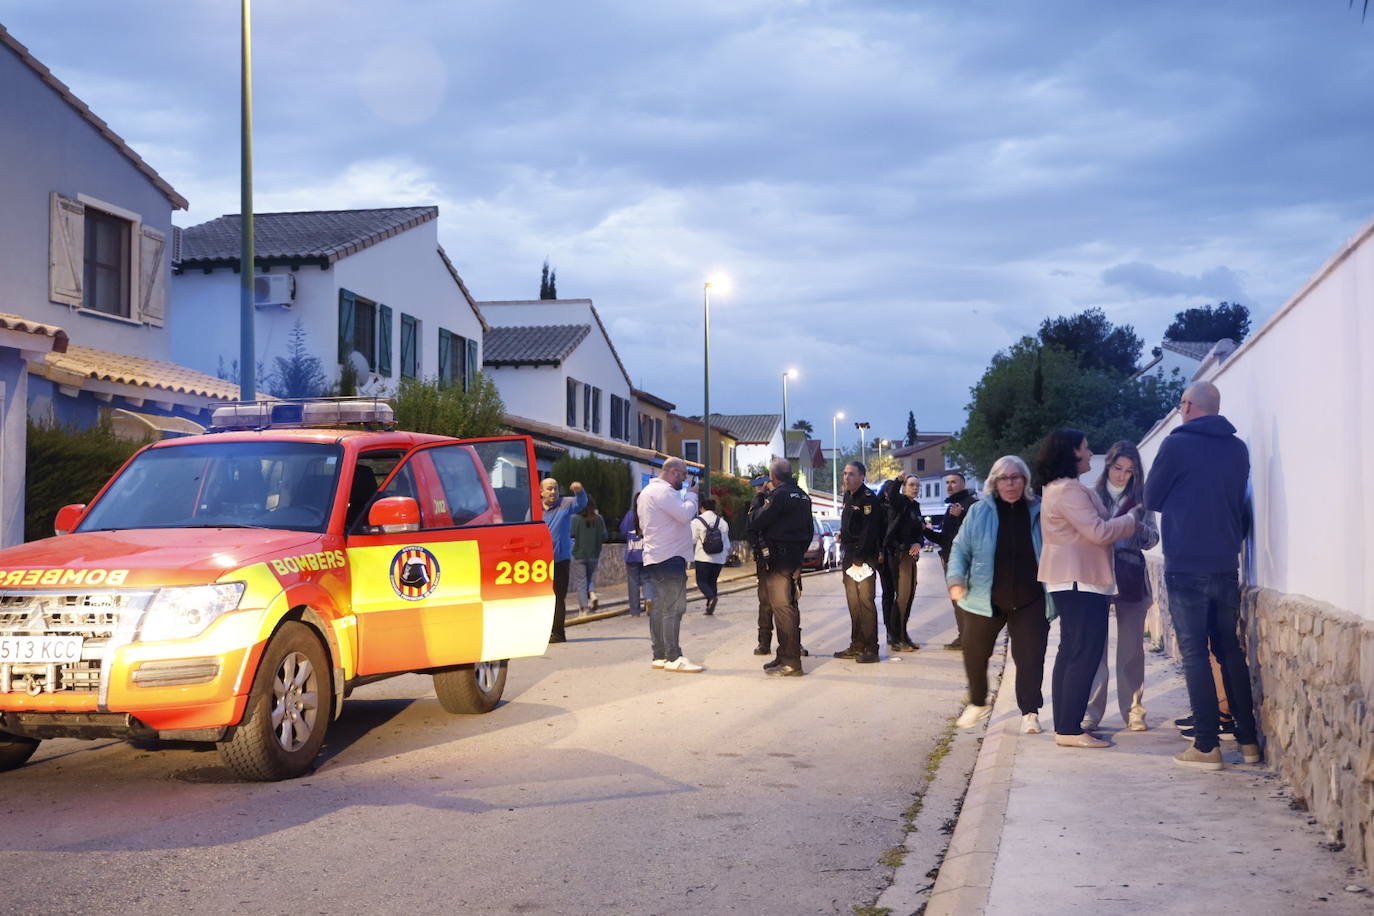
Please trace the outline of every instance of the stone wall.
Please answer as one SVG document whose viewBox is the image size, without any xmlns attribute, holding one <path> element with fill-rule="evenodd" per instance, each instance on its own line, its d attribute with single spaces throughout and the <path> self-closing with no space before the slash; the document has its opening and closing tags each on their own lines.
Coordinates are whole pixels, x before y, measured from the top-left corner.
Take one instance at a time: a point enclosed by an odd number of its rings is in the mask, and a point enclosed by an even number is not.
<svg viewBox="0 0 1374 916">
<path fill-rule="evenodd" d="M 1245 588 L 1242 593 L 1241 638 L 1247 652 L 1266 757 L 1335 842 L 1341 842 L 1367 870 L 1374 871 L 1374 623 L 1313 599 L 1262 588 Z M 1150 571 L 1157 601 L 1147 617 L 1147 629 L 1156 647 L 1177 658 L 1177 645 L 1167 611 L 1167 596 L 1162 583 L 1162 563 L 1150 557 Z"/>
</svg>

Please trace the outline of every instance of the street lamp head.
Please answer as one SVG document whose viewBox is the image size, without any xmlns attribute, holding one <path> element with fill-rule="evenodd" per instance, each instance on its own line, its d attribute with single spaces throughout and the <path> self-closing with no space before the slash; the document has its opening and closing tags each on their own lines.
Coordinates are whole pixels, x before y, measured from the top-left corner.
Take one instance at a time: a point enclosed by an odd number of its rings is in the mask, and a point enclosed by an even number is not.
<svg viewBox="0 0 1374 916">
<path fill-rule="evenodd" d="M 783 374 L 785 378 L 792 379 L 797 379 L 799 372 L 794 368 L 790 368 L 785 370 Z"/>
<path fill-rule="evenodd" d="M 731 289 L 731 283 L 730 279 L 727 275 L 716 273 L 707 278 L 704 284 L 705 287 L 719 294 L 728 294 Z"/>
<path fill-rule="evenodd" d="M 836 420 L 845 418 L 845 414 L 842 410 L 834 415 L 834 419 Z"/>
</svg>

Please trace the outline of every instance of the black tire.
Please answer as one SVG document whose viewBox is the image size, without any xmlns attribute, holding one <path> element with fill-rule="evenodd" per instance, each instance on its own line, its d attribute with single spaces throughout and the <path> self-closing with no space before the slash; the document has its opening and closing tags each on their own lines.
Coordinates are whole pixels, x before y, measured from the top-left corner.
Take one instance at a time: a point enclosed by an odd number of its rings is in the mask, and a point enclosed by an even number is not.
<svg viewBox="0 0 1374 916">
<path fill-rule="evenodd" d="M 464 665 L 433 672 L 434 689 L 443 708 L 448 712 L 456 714 L 479 714 L 489 712 L 498 706 L 504 690 L 507 674 L 507 660 L 503 660 Z"/>
<path fill-rule="evenodd" d="M 0 771 L 5 771 L 17 768 L 26 762 L 35 752 L 40 743 L 40 739 L 29 738 L 0 732 Z"/>
<path fill-rule="evenodd" d="M 309 772 L 322 746 L 333 706 L 329 662 L 326 650 L 311 628 L 294 620 L 283 623 L 268 643 L 258 668 L 243 719 L 217 746 L 224 764 L 245 781 L 272 781 L 293 778 Z"/>
</svg>

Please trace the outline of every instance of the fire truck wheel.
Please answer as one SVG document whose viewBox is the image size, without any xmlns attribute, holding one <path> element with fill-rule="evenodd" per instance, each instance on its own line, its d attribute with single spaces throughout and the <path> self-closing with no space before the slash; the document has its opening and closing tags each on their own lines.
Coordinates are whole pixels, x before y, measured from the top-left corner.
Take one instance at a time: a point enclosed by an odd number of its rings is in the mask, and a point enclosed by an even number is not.
<svg viewBox="0 0 1374 916">
<path fill-rule="evenodd" d="M 310 771 L 323 743 L 332 705 L 328 661 L 325 649 L 311 629 L 297 621 L 285 622 L 267 644 L 255 677 L 244 718 L 218 746 L 223 762 L 243 780 L 268 781 L 298 777 Z"/>
<path fill-rule="evenodd" d="M 461 714 L 477 714 L 489 712 L 497 706 L 503 693 L 507 675 L 507 660 L 502 660 L 463 665 L 438 671 L 433 674 L 434 689 L 443 708 L 450 713 Z"/>
<path fill-rule="evenodd" d="M 19 767 L 33 755 L 41 740 L 4 733 L 0 733 L 0 771 L 5 771 Z"/>
</svg>

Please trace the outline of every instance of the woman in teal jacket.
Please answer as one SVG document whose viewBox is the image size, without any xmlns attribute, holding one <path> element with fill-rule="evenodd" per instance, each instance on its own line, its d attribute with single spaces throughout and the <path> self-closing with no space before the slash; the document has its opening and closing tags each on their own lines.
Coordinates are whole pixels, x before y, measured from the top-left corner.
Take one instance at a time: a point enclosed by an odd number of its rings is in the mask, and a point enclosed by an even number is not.
<svg viewBox="0 0 1374 916">
<path fill-rule="evenodd" d="M 1041 689 L 1050 619 L 1055 615 L 1038 575 L 1041 548 L 1040 507 L 1029 487 L 1029 469 L 1019 457 L 1006 455 L 995 462 L 986 481 L 983 499 L 971 504 L 951 549 L 946 578 L 950 594 L 963 615 L 963 655 L 969 687 L 969 703 L 955 724 L 969 728 L 991 715 L 992 704 L 987 696 L 987 665 L 1003 626 L 1009 630 L 1011 652 L 1016 665 L 1016 690 L 1024 734 L 1038 734 L 1041 730 L 1037 714 L 1044 700 Z"/>
</svg>

